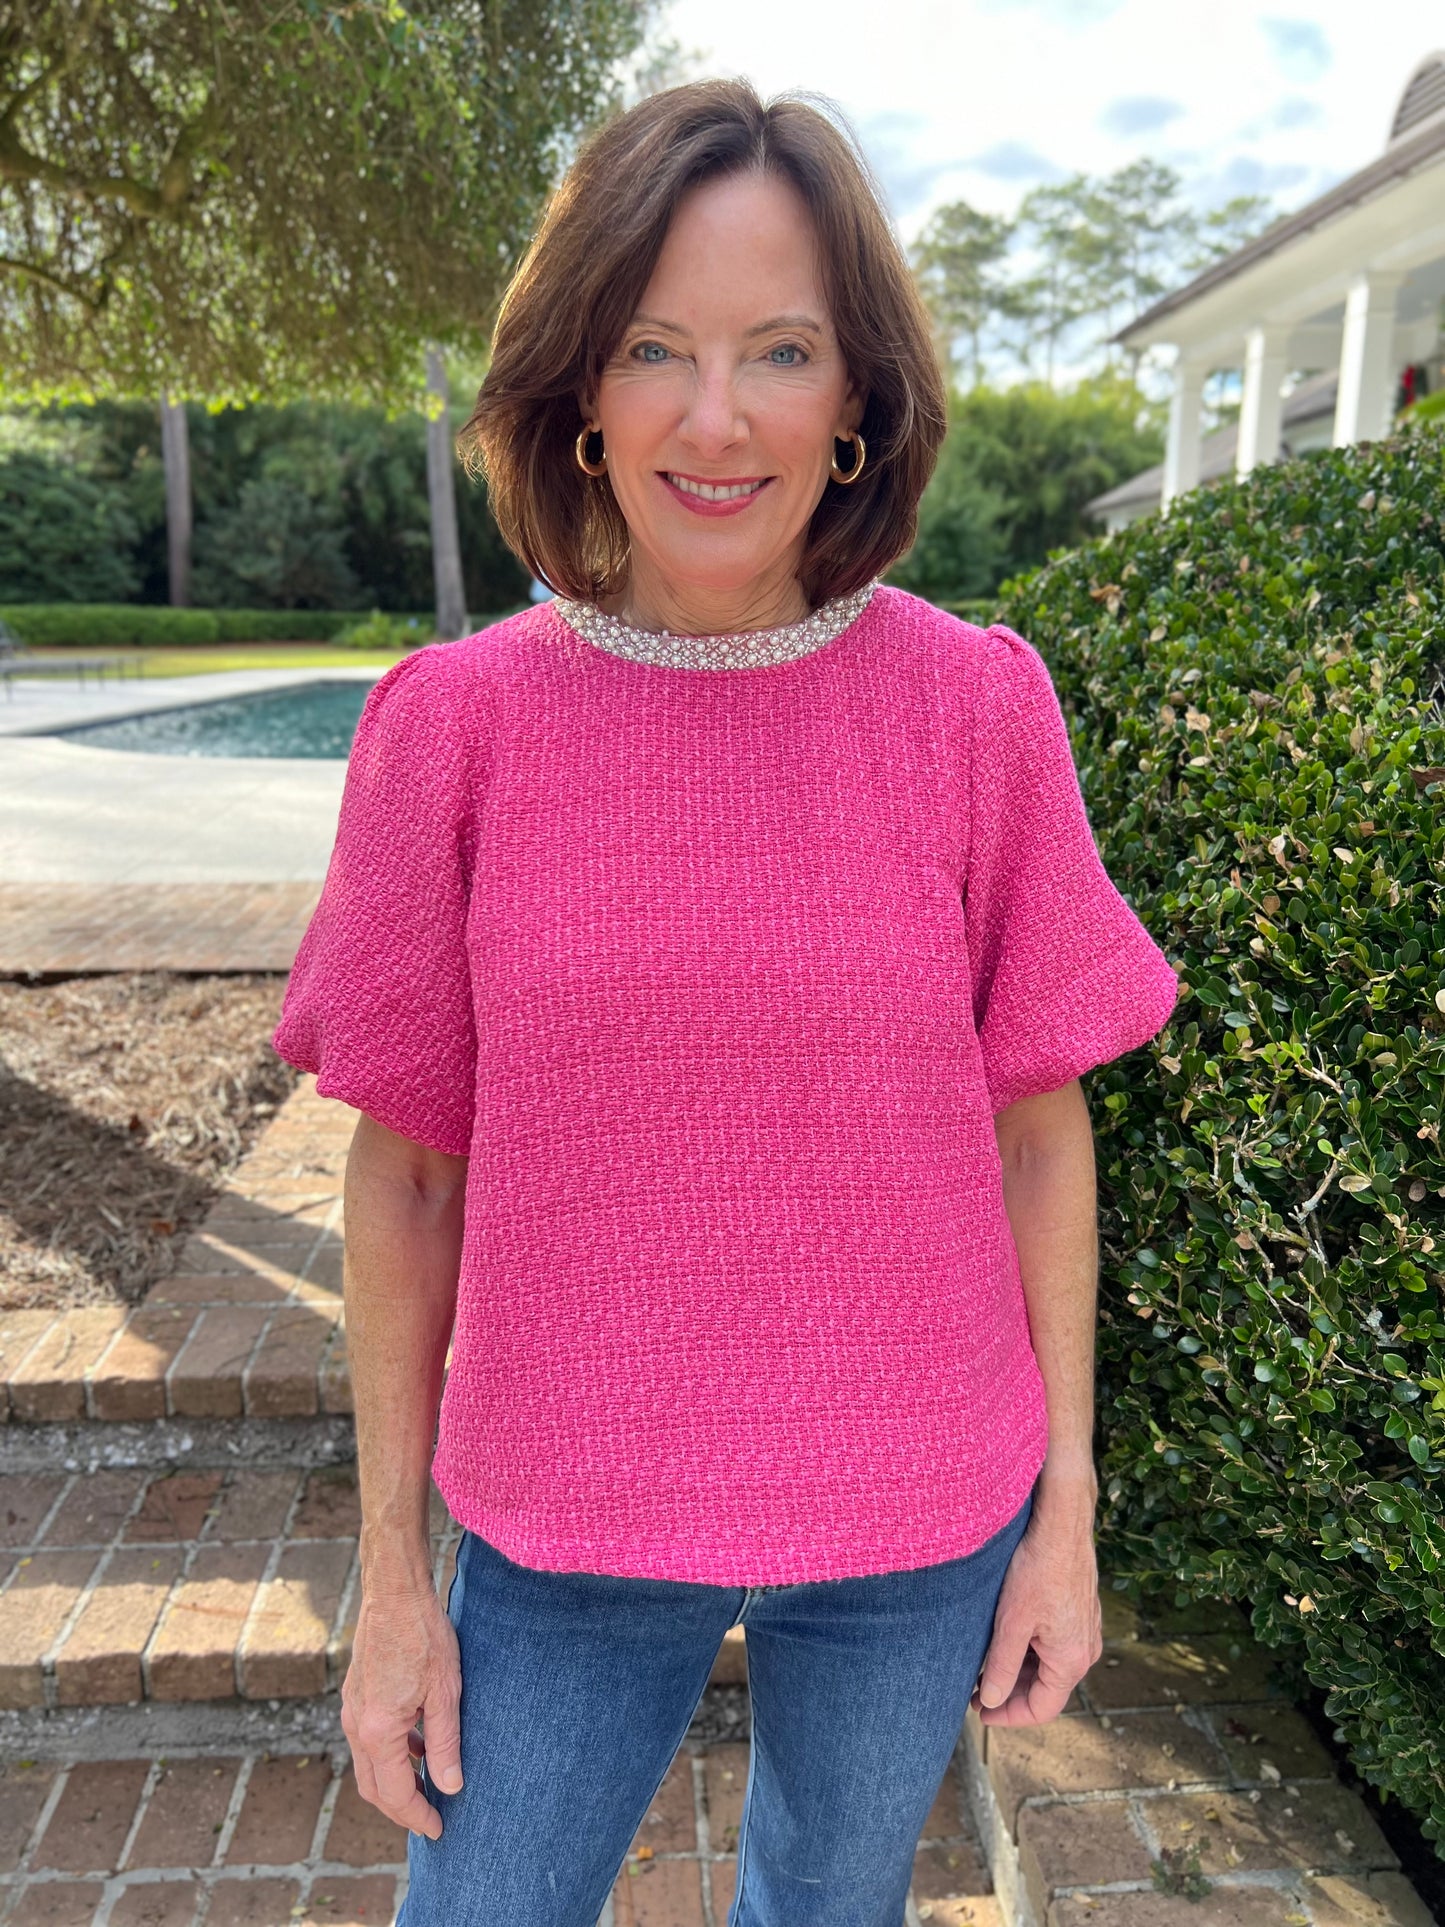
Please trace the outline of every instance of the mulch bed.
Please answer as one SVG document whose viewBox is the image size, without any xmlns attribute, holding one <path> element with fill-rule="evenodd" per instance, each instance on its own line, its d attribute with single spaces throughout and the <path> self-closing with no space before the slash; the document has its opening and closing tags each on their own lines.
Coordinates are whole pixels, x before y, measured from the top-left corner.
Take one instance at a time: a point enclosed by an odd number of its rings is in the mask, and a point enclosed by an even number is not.
<svg viewBox="0 0 1445 1927">
<path fill-rule="evenodd" d="M 287 983 L 284 973 L 199 975 L 144 971 L 36 982 L 0 981 L 0 1310 L 135 1302 L 173 1269 L 185 1236 L 202 1221 L 219 1188 L 299 1079 L 269 1045 Z"/>
</svg>

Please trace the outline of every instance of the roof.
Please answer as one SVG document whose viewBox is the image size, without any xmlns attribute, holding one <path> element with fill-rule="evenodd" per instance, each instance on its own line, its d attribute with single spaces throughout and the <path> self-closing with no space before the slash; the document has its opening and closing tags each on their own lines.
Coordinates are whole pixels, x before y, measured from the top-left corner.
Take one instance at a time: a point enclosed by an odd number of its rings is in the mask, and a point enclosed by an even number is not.
<svg viewBox="0 0 1445 1927">
<path fill-rule="evenodd" d="M 1283 402 L 1281 412 L 1282 433 L 1286 441 L 1289 428 L 1334 414 L 1338 385 L 1338 371 L 1331 371 L 1302 380 Z M 1084 514 L 1098 516 L 1115 509 L 1158 506 L 1162 494 L 1164 470 L 1162 462 L 1144 470 L 1084 504 Z M 1200 453 L 1200 481 L 1215 481 L 1233 472 L 1238 439 L 1237 424 L 1230 424 L 1203 438 Z"/>
<path fill-rule="evenodd" d="M 1427 123 L 1445 116 L 1445 53 L 1436 52 L 1422 60 L 1408 81 L 1397 108 L 1388 139 L 1392 145 Z"/>
<path fill-rule="evenodd" d="M 1427 123 L 1417 132 L 1391 142 L 1385 153 L 1297 211 L 1276 221 L 1262 233 L 1144 310 L 1110 339 L 1116 343 L 1126 343 L 1136 330 L 1149 326 L 1311 231 L 1387 189 L 1394 183 L 1445 156 L 1445 111 L 1437 116 L 1432 110 Z M 1405 110 L 1410 93 L 1408 86 L 1396 122 Z M 1426 72 L 1423 68 L 1417 72 L 1416 81 Z"/>
</svg>

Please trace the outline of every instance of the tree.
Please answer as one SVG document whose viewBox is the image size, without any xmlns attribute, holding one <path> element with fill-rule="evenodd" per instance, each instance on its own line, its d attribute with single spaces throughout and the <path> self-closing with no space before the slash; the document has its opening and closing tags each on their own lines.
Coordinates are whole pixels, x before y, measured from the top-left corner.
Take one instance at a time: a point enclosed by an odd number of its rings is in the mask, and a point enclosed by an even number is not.
<svg viewBox="0 0 1445 1927">
<path fill-rule="evenodd" d="M 377 608 L 413 614 L 435 606 L 426 449 L 428 425 L 420 412 L 320 401 L 209 410 L 194 402 L 185 405 L 195 466 L 195 605 L 202 606 Z M 14 497 L 21 515 L 0 532 L 0 601 L 127 600 L 155 606 L 168 596 L 164 478 L 154 407 L 143 401 L 106 401 L 0 414 L 0 498 L 6 494 L 5 466 L 18 453 L 37 458 Z M 466 608 L 475 616 L 502 614 L 526 601 L 530 575 L 505 545 L 491 513 L 484 481 L 457 490 Z M 267 524 L 241 515 L 253 482 L 262 498 L 305 499 L 298 536 L 331 550 L 332 531 L 340 530 L 345 569 L 304 585 L 289 566 L 270 575 L 249 568 L 249 547 L 266 539 Z M 454 395 L 480 383 L 485 363 L 458 355 L 448 361 Z M 105 570 L 125 573 L 100 595 L 95 554 L 103 551 Z M 91 506 L 97 488 L 106 506 Z"/>
<path fill-rule="evenodd" d="M 1024 197 L 1016 220 L 981 213 L 960 201 L 938 208 L 912 250 L 915 273 L 950 359 L 955 337 L 968 337 L 972 384 L 983 381 L 986 342 L 1010 346 L 1024 368 L 1052 382 L 1062 361 L 1116 361 L 1108 342 L 1121 316 L 1138 312 L 1207 264 L 1253 237 L 1269 218 L 1272 206 L 1264 196 L 1240 195 L 1202 213 L 1189 202 L 1175 170 L 1144 157 L 1101 177 L 1078 173 L 1062 183 L 1037 187 Z"/>
<path fill-rule="evenodd" d="M 1266 195 L 1240 194 L 1195 218 L 1183 264 L 1192 273 L 1233 252 L 1261 233 L 1274 219 L 1272 203 Z"/>
<path fill-rule="evenodd" d="M 160 432 L 165 478 L 169 596 L 172 606 L 187 606 L 191 598 L 191 577 L 193 514 L 188 426 L 184 400 L 162 391 L 159 402 Z"/>
<path fill-rule="evenodd" d="M 438 0 L 410 11 L 398 0 L 133 0 L 123 9 L 99 0 L 7 0 L 0 14 L 0 403 L 90 399 L 166 392 L 223 404 L 319 395 L 423 407 L 425 345 L 468 345 L 489 328 L 496 302 L 531 233 L 563 145 L 614 104 L 618 63 L 640 44 L 656 0 Z"/>
<path fill-rule="evenodd" d="M 1006 218 L 982 212 L 961 199 L 936 210 L 911 252 L 917 278 L 942 342 L 945 366 L 953 364 L 957 337 L 964 336 L 969 344 L 969 368 L 974 386 L 983 380 L 983 341 L 991 322 L 1009 310 L 1009 286 L 1000 272 L 1014 234 L 1014 224 Z"/>
<path fill-rule="evenodd" d="M 158 368 L 171 388 L 215 404 L 313 395 L 417 406 L 425 342 L 462 346 L 485 328 L 551 184 L 558 143 L 611 105 L 613 66 L 639 41 L 651 9 L 645 0 L 444 0 L 409 13 L 397 0 L 187 0 L 132 0 L 122 9 L 97 0 L 5 0 L 0 34 L 0 399 L 16 402 L 154 393 Z"/>
<path fill-rule="evenodd" d="M 426 350 L 428 393 L 426 445 L 429 502 L 431 509 L 436 618 L 438 633 L 451 639 L 465 634 L 466 608 L 453 476 L 454 446 L 449 417 L 449 393 L 445 365 L 440 349 L 434 342 Z"/>
<path fill-rule="evenodd" d="M 1007 577 L 1046 560 L 1051 550 L 1076 545 L 1093 532 L 1084 525 L 1083 506 L 1090 498 L 1160 458 L 1164 446 L 1160 411 L 1145 403 L 1130 381 L 1106 373 L 1061 392 L 1041 381 L 1019 383 L 1003 390 L 982 386 L 951 398 L 949 430 L 935 471 L 920 504 L 918 537 L 912 550 L 890 574 L 890 581 L 938 601 L 963 600 L 989 594 Z"/>
<path fill-rule="evenodd" d="M 1180 201 L 1181 179 L 1171 168 L 1143 157 L 1093 182 L 1084 200 L 1090 232 L 1089 254 L 1094 311 L 1102 315 L 1105 334 L 1113 334 L 1119 307 L 1132 314 L 1152 303 L 1177 281 L 1194 239 L 1196 218 Z"/>
<path fill-rule="evenodd" d="M 979 599 L 988 595 L 1009 572 L 1008 538 L 1002 525 L 1009 505 L 960 435 L 951 435 L 920 504 L 917 534 L 909 552 L 889 572 L 888 581 L 929 600 L 945 604 Z"/>
<path fill-rule="evenodd" d="M 1037 187 L 1023 197 L 1016 228 L 1033 258 L 1034 266 L 1012 285 L 1013 311 L 1022 324 L 1021 353 L 1028 366 L 1042 344 L 1045 380 L 1051 383 L 1062 340 L 1078 322 L 1098 309 L 1098 238 L 1093 222 L 1093 185 L 1082 172 L 1060 184 Z"/>
<path fill-rule="evenodd" d="M 335 507 L 292 479 L 270 477 L 245 483 L 238 504 L 203 523 L 197 542 L 197 584 L 202 605 L 247 608 L 344 608 L 361 606 L 360 586 L 344 555 L 345 531 Z"/>
<path fill-rule="evenodd" d="M 123 601 L 131 597 L 139 584 L 133 556 L 136 534 L 135 520 L 123 491 L 29 447 L 0 451 L 0 603 L 38 600 Z"/>
</svg>

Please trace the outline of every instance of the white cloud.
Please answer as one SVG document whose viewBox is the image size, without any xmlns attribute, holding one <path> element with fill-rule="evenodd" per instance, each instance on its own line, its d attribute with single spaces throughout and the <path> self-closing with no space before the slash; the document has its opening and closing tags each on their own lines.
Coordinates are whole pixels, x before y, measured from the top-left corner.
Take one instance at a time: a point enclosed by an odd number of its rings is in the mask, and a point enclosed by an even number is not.
<svg viewBox="0 0 1445 1927">
<path fill-rule="evenodd" d="M 1159 0 L 891 0 L 883 9 L 854 0 L 813 0 L 788 8 L 769 0 L 672 0 L 663 27 L 702 55 L 705 72 L 747 74 L 765 95 L 795 88 L 823 93 L 836 102 L 856 131 L 883 184 L 903 239 L 912 240 L 936 205 L 962 196 L 991 211 L 1012 212 L 1030 185 L 1077 171 L 1104 172 L 1145 154 L 1177 166 L 1204 200 L 1253 180 L 1291 210 L 1381 152 L 1397 100 L 1415 63 L 1440 40 L 1438 0 L 1377 0 L 1366 10 L 1347 0 L 1310 0 L 1308 14 L 1280 12 L 1281 0 L 1214 0 L 1208 9 L 1162 6 Z M 1178 106 L 1166 123 L 1113 110 L 1143 100 Z"/>
</svg>

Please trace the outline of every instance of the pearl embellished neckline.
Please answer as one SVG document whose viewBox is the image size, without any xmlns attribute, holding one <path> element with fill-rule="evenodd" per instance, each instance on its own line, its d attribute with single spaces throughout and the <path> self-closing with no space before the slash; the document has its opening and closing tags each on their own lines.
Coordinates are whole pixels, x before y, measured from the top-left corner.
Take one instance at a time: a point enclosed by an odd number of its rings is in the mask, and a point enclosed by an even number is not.
<svg viewBox="0 0 1445 1927">
<path fill-rule="evenodd" d="M 579 637 L 611 654 L 658 666 L 697 669 L 746 669 L 784 662 L 810 654 L 836 638 L 863 613 L 879 585 L 877 578 L 861 588 L 826 602 L 806 617 L 779 627 L 720 635 L 692 636 L 643 630 L 604 612 L 594 603 L 556 597 L 551 604 L 561 618 Z"/>
</svg>

